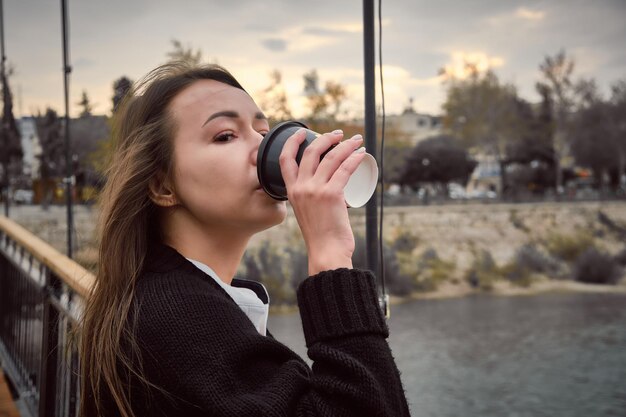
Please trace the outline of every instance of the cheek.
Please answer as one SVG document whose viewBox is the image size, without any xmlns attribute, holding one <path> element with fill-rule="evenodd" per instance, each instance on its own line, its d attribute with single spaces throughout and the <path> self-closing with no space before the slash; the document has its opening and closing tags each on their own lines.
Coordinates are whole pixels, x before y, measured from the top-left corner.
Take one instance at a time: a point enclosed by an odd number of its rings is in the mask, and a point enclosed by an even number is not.
<svg viewBox="0 0 626 417">
<path fill-rule="evenodd" d="M 181 152 L 176 155 L 174 167 L 174 182 L 176 191 L 182 199 L 197 197 L 203 193 L 203 188 L 211 186 L 210 180 L 213 178 L 211 166 L 207 161 L 203 161 L 198 153 L 186 152 Z"/>
<path fill-rule="evenodd" d="M 224 155 L 209 154 L 208 152 L 198 151 L 194 153 L 180 154 L 176 161 L 175 176 L 175 187 L 180 198 L 186 203 L 192 205 L 194 201 L 198 204 L 207 205 L 214 205 L 215 200 L 225 204 L 238 194 L 233 190 L 240 190 L 244 181 L 241 174 L 243 170 L 239 167 L 234 167 L 232 162 Z"/>
</svg>

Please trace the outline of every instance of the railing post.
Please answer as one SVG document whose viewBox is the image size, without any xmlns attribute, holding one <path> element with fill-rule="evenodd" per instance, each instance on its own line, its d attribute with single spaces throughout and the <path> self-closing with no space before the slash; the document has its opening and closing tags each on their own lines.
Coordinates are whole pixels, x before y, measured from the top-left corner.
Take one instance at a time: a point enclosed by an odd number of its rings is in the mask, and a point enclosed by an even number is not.
<svg viewBox="0 0 626 417">
<path fill-rule="evenodd" d="M 59 313 L 50 300 L 52 289 L 51 278 L 49 274 L 47 278 L 48 284 L 44 287 L 44 291 L 48 293 L 44 298 L 43 325 L 42 351 L 39 394 L 39 417 L 55 417 L 56 411 L 56 402 L 58 371 L 58 360 L 59 334 L 58 330 L 59 320 Z"/>
</svg>

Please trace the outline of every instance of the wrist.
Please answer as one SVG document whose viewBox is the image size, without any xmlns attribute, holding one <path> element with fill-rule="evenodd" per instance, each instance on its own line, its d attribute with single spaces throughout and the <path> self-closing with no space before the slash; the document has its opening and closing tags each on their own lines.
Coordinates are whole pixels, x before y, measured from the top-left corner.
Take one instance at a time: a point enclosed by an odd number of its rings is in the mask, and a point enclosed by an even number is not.
<svg viewBox="0 0 626 417">
<path fill-rule="evenodd" d="M 308 270 L 309 276 L 313 276 L 323 271 L 339 269 L 340 268 L 346 268 L 351 269 L 353 268 L 352 261 L 351 257 L 339 256 L 328 256 L 324 257 L 309 257 Z"/>
</svg>

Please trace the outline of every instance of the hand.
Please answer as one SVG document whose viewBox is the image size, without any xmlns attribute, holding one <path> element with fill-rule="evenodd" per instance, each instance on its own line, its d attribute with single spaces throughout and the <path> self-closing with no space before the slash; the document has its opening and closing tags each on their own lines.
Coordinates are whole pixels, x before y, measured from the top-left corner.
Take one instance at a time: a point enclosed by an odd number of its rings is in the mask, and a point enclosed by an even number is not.
<svg viewBox="0 0 626 417">
<path fill-rule="evenodd" d="M 307 247 L 309 260 L 309 275 L 313 275 L 325 270 L 340 268 L 352 268 L 352 256 L 355 246 L 353 233 L 350 225 L 347 208 L 344 198 L 343 190 L 350 177 L 363 159 L 364 149 L 356 152 L 363 140 L 360 134 L 342 142 L 343 132 L 339 130 L 322 135 L 313 141 L 305 150 L 299 167 L 295 160 L 298 149 L 305 137 L 305 130 L 301 129 L 288 139 L 283 148 L 280 158 L 281 171 L 286 186 L 288 198 L 293 208 Z M 327 153 L 320 162 L 320 156 L 333 145 L 338 145 Z"/>
</svg>

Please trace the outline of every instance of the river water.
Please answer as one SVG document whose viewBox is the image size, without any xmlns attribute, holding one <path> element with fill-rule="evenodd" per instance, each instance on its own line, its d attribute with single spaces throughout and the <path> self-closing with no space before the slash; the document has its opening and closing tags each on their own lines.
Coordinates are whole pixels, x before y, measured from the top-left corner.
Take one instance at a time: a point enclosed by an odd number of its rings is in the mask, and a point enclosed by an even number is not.
<svg viewBox="0 0 626 417">
<path fill-rule="evenodd" d="M 558 417 L 626 417 L 626 294 L 555 293 L 521 297 L 475 296 L 455 299 L 414 301 L 392 307 L 389 342 L 401 373 L 412 416 L 445 417 L 469 416 L 492 417 Z M 269 328 L 273 335 L 306 358 L 299 314 L 270 316 Z"/>
</svg>

